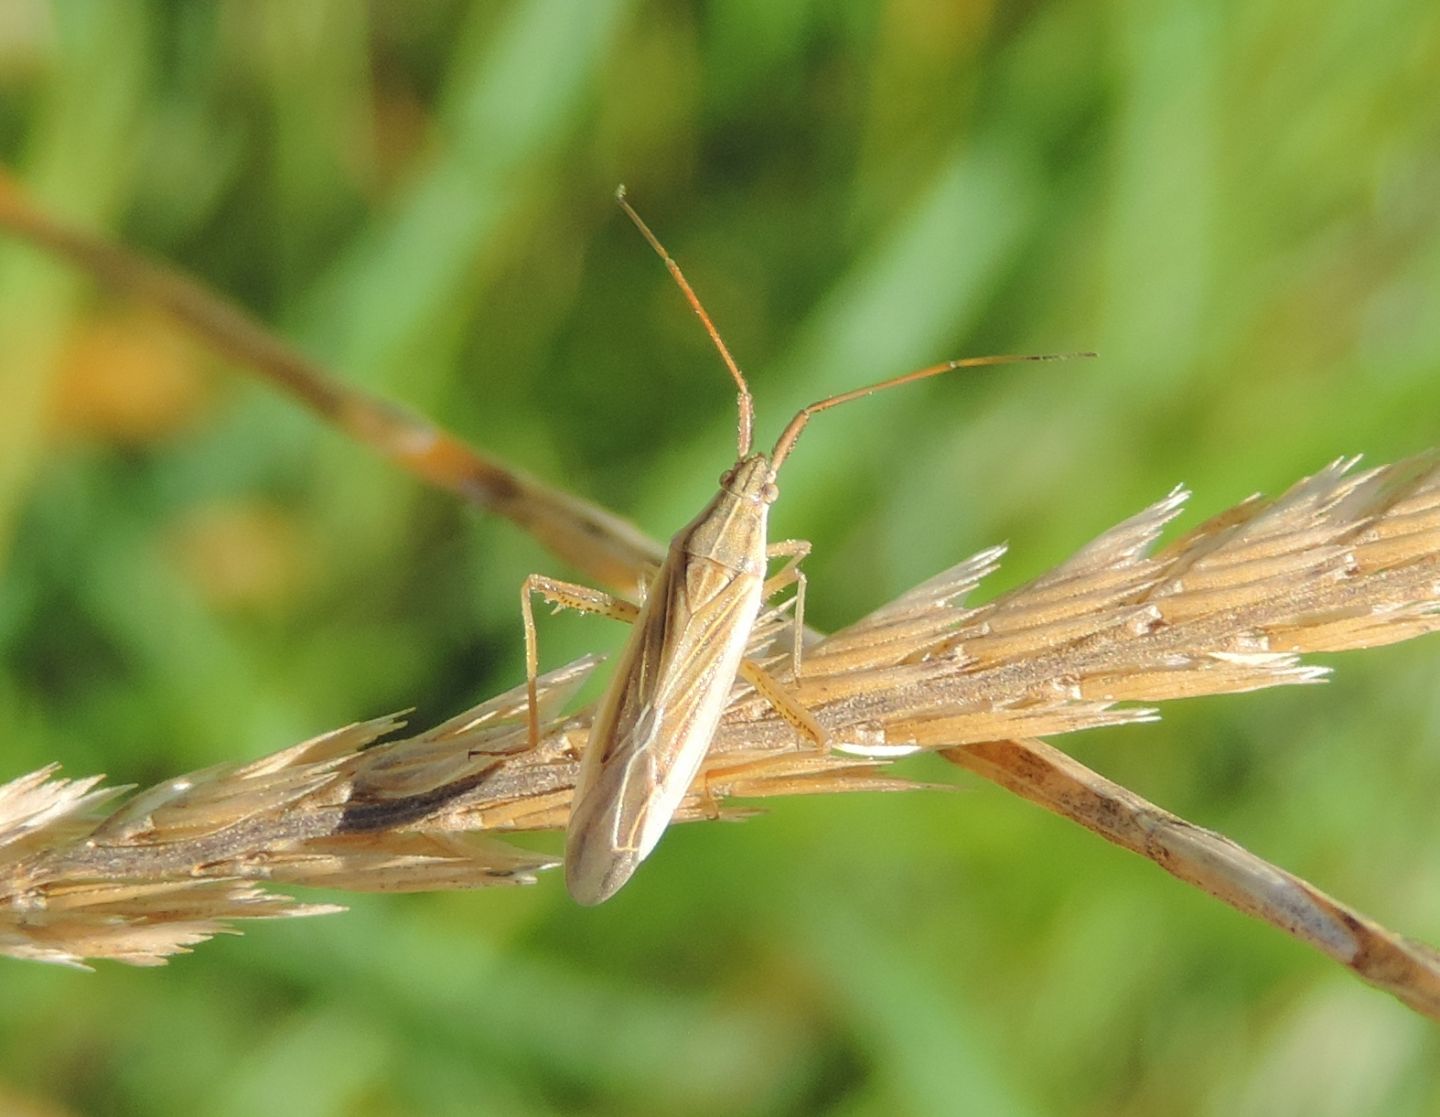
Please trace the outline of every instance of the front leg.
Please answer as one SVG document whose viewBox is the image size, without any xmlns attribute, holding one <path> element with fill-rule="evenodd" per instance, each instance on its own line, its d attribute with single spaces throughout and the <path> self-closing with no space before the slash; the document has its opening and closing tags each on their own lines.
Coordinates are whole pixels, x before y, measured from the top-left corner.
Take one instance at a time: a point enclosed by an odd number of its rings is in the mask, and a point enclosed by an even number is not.
<svg viewBox="0 0 1440 1117">
<path fill-rule="evenodd" d="M 521 594 L 522 619 L 525 633 L 529 740 L 531 749 L 538 746 L 539 736 L 537 681 L 538 673 L 538 644 L 532 609 L 532 596 L 539 594 L 558 609 L 566 608 L 602 616 L 632 624 L 639 613 L 638 606 L 599 590 L 531 573 L 523 582 Z"/>
</svg>

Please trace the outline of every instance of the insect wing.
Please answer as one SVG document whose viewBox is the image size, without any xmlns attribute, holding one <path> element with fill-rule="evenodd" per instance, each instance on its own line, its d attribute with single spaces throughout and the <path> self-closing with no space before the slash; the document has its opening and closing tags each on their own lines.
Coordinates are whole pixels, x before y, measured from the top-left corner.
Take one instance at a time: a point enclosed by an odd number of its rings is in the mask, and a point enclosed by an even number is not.
<svg viewBox="0 0 1440 1117">
<path fill-rule="evenodd" d="M 761 603 L 761 579 L 703 558 L 672 551 L 657 576 L 617 667 L 611 689 L 601 701 L 582 763 L 567 838 L 566 885 L 578 903 L 598 904 L 620 888 L 657 843 L 700 768 L 726 704 Z"/>
</svg>

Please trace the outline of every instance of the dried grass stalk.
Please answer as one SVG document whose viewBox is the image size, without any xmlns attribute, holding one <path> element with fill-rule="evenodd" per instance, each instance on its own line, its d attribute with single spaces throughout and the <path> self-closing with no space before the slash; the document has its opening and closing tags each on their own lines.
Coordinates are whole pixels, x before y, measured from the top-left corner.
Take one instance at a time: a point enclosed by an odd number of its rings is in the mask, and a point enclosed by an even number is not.
<svg viewBox="0 0 1440 1117">
<path fill-rule="evenodd" d="M 1153 555 L 1156 536 L 1185 500 L 1180 491 L 1093 542 L 1058 570 L 981 608 L 963 602 L 1003 552 L 985 551 L 811 648 L 801 693 L 843 748 L 830 758 L 799 751 L 766 705 L 740 687 L 682 819 L 745 813 L 717 805 L 726 798 L 918 786 L 882 772 L 888 759 L 927 748 L 1148 858 L 1183 879 L 1311 944 L 1424 1013 L 1440 1020 L 1436 952 L 1406 941 L 1218 835 L 1171 815 L 1032 737 L 1152 718 L 1152 709 L 1118 704 L 1321 681 L 1323 670 L 1301 664 L 1298 653 L 1366 647 L 1408 638 L 1436 628 L 1436 464 L 1427 457 L 1358 475 L 1340 461 L 1273 502 L 1251 499 Z M 379 891 L 454 888 L 529 880 L 550 861 L 476 833 L 563 826 L 589 712 L 561 720 L 558 709 L 593 663 L 586 659 L 542 680 L 547 732 L 539 750 L 525 750 L 519 692 L 503 695 L 421 736 L 375 743 L 400 726 L 390 717 L 345 728 L 248 766 L 221 766 L 153 788 L 104 816 L 120 791 L 37 771 L 0 788 L 0 953 L 66 963 L 101 957 L 152 965 L 240 919 L 331 912 L 259 889 L 259 880 Z M 0 227 L 125 292 L 155 302 L 195 333 L 354 438 L 419 476 L 512 520 L 592 579 L 626 590 L 662 552 L 625 520 L 518 473 L 427 422 L 353 389 L 274 337 L 240 308 L 189 277 L 50 218 L 0 181 Z M 757 653 L 776 638 L 784 618 L 772 613 L 757 634 Z M 784 677 L 787 658 L 777 653 L 772 669 Z"/>
<path fill-rule="evenodd" d="M 0 229 L 69 263 L 105 285 L 153 304 L 221 353 L 247 365 L 251 372 L 389 461 L 483 509 L 511 520 L 587 577 L 629 593 L 644 571 L 662 560 L 662 550 L 632 524 L 604 508 L 546 484 L 465 443 L 459 437 L 424 418 L 356 389 L 270 332 L 243 308 L 190 276 L 105 239 L 63 224 L 26 200 L 15 183 L 0 172 Z"/>
<path fill-rule="evenodd" d="M 1183 506 L 1179 491 L 1101 536 L 1055 570 L 984 605 L 964 601 L 1001 558 L 999 549 L 982 552 L 808 649 L 798 692 L 837 743 L 828 757 L 798 746 L 793 733 L 750 688 L 738 684 L 705 768 L 679 818 L 700 819 L 739 815 L 728 799 L 916 787 L 886 770 L 894 757 L 930 749 L 1155 861 L 1170 872 L 1320 949 L 1425 1014 L 1440 1019 L 1440 955 L 1404 940 L 1216 834 L 1180 820 L 1031 737 L 1154 719 L 1153 701 L 1320 681 L 1324 670 L 1301 663 L 1299 653 L 1376 646 L 1440 628 L 1440 465 L 1429 456 L 1357 473 L 1353 461 L 1339 461 L 1270 502 L 1255 497 L 1155 552 L 1156 536 Z M 329 911 L 261 890 L 256 882 L 327 886 L 357 891 L 453 889 L 529 881 L 552 860 L 500 841 L 494 833 L 562 828 L 591 711 L 565 716 L 562 709 L 596 662 L 587 658 L 541 679 L 543 735 L 539 748 L 528 748 L 521 687 L 419 735 L 389 740 L 399 721 L 385 717 L 335 731 L 248 765 L 222 765 L 122 799 L 93 780 L 65 781 L 47 769 L 0 787 L 0 952 L 72 964 L 103 957 L 144 964 L 184 949 L 234 920 Z M 750 649 L 788 679 L 784 608 L 766 615 Z"/>
<path fill-rule="evenodd" d="M 1179 879 L 1307 943 L 1422 1014 L 1440 1021 L 1440 955 L 1430 946 L 1404 938 L 1215 832 L 1192 824 L 1099 775 L 1042 741 L 998 741 L 943 752 L 945 758 L 1089 829 L 1117 845 L 1142 855 Z"/>
</svg>

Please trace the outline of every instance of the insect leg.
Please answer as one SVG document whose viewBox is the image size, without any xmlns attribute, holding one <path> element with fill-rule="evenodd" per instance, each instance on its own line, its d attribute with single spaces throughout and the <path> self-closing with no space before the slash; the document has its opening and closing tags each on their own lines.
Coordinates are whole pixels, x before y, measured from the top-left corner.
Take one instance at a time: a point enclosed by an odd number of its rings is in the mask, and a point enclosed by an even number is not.
<svg viewBox="0 0 1440 1117">
<path fill-rule="evenodd" d="M 633 624 L 639 612 L 638 606 L 598 590 L 532 573 L 524 581 L 521 592 L 522 618 L 525 636 L 529 737 L 530 747 L 537 747 L 539 742 L 539 725 L 537 688 L 538 666 L 538 646 L 532 608 L 532 598 L 536 593 L 555 606 L 603 616 Z"/>
<path fill-rule="evenodd" d="M 739 673 L 771 706 L 786 721 L 798 732 L 812 741 L 818 751 L 828 752 L 828 734 L 802 702 L 777 679 L 754 661 L 746 659 L 740 664 Z"/>
<path fill-rule="evenodd" d="M 804 639 L 804 606 L 808 581 L 803 571 L 799 569 L 799 563 L 810 554 L 811 544 L 804 540 L 783 540 L 768 544 L 766 558 L 786 557 L 788 561 L 764 583 L 762 594 L 766 600 L 793 582 L 797 585 L 792 646 L 792 672 L 797 682 L 801 672 L 801 656 Z"/>
<path fill-rule="evenodd" d="M 710 778 L 708 770 L 702 769 L 698 782 L 700 786 L 698 797 L 706 819 L 712 821 L 718 820 L 721 816 L 719 802 L 713 793 L 710 786 Z"/>
</svg>

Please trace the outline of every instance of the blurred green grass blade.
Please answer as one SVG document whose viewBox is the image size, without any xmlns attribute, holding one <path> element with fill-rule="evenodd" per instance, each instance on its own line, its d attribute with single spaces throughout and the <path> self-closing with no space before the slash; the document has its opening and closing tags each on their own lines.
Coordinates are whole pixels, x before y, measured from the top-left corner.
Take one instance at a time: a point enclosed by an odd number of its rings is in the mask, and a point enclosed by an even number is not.
<svg viewBox="0 0 1440 1117">
<path fill-rule="evenodd" d="M 363 900 L 339 921 L 317 921 L 302 934 L 269 943 L 253 962 L 279 979 L 316 984 L 329 990 L 360 989 L 383 1003 L 401 1028 L 434 1044 L 484 1052 L 497 1068 L 533 1068 L 550 1081 L 579 1081 L 611 1098 L 631 1098 L 647 1112 L 727 1112 L 740 1099 L 766 1096 L 791 1078 L 795 1064 L 806 1057 L 804 1037 L 787 1034 L 779 1022 L 749 1007 L 738 1007 L 671 988 L 664 980 L 630 983 L 584 973 L 514 949 L 502 952 L 485 935 L 428 918 L 422 905 L 382 908 L 377 901 Z M 501 905 L 544 903 L 537 895 L 496 892 L 485 902 Z"/>
<path fill-rule="evenodd" d="M 791 917 L 791 930 L 796 939 L 810 945 L 812 964 L 823 970 L 823 986 L 839 999 L 844 1029 L 856 1037 L 872 1068 L 871 1090 L 882 1091 L 898 1112 L 913 1115 L 983 1114 L 987 1117 L 1039 1117 L 1040 1111 L 1028 1102 L 1019 1086 L 1008 1078 L 998 1055 L 1004 1046 L 991 1041 L 985 1024 L 968 1014 L 954 987 L 939 988 L 932 976 L 918 969 L 902 940 L 897 942 L 867 925 L 863 906 L 842 914 L 822 896 L 815 896 L 812 903 L 796 902 L 791 910 L 824 913 L 818 918 Z"/>
<path fill-rule="evenodd" d="M 333 1003 L 307 1011 L 297 1011 L 234 1061 L 216 1087 L 219 1104 L 208 1111 L 218 1117 L 249 1117 L 264 1113 L 284 1113 L 288 1117 L 346 1117 L 361 1110 L 393 1074 L 395 1033 L 385 1033 L 377 1022 L 348 1010 L 344 1003 Z"/>
<path fill-rule="evenodd" d="M 151 62 L 145 24 L 130 5 L 118 1 L 52 7 L 56 50 L 19 168 L 24 186 L 56 211 L 81 224 L 102 225 L 127 200 L 137 119 L 143 108 L 142 90 Z M 69 270 L 0 239 L 0 409 L 0 555 L 7 553 L 46 432 L 53 369 L 79 293 L 85 284 Z"/>
<path fill-rule="evenodd" d="M 289 306 L 317 256 L 328 249 L 330 227 L 355 203 L 344 187 L 374 170 L 376 134 L 372 119 L 378 99 L 371 75 L 369 11 L 346 0 L 311 0 L 303 4 L 283 2 L 259 6 L 252 13 L 273 124 L 273 157 L 267 169 L 272 199 L 266 207 L 281 223 L 267 243 L 275 257 L 273 275 L 282 303 Z"/>
<path fill-rule="evenodd" d="M 559 137 L 585 114 L 599 65 L 631 0 L 597 0 L 578 5 L 565 0 L 530 0 L 508 9 L 504 29 L 490 40 L 479 37 L 491 14 L 478 8 L 472 12 L 477 42 L 464 47 L 452 70 L 438 126 L 447 141 L 416 171 L 414 184 L 353 248 L 340 257 L 309 301 L 304 332 L 307 339 L 358 381 L 372 385 L 398 385 L 406 399 L 415 399 L 415 372 L 404 360 L 441 315 L 453 313 L 469 289 L 465 276 L 490 249 L 505 218 L 524 204 L 527 179 L 551 160 Z"/>
<path fill-rule="evenodd" d="M 1179 356 L 1199 351 L 1213 297 L 1218 116 L 1222 83 L 1216 39 L 1223 33 L 1224 16 L 1217 7 L 1170 2 L 1136 7 L 1120 38 L 1128 93 L 1120 108 L 1107 267 L 1108 294 L 1102 305 L 1112 317 L 1100 327 L 1097 344 L 1115 364 L 1114 377 L 1125 377 L 1132 395 L 1175 391 L 1174 379 L 1157 377 L 1147 357 L 1162 351 Z M 1182 53 L 1191 63 L 1181 68 L 1175 64 Z"/>
</svg>

